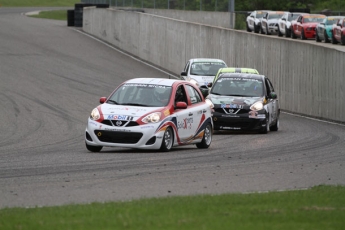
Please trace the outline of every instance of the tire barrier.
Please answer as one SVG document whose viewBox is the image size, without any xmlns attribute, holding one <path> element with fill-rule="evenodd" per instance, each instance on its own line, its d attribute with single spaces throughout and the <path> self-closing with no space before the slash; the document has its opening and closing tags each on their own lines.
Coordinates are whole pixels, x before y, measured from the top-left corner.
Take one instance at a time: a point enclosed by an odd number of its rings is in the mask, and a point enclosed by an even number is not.
<svg viewBox="0 0 345 230">
<path fill-rule="evenodd" d="M 74 13 L 74 26 L 77 27 L 82 27 L 83 25 L 83 11 L 84 7 L 88 7 L 95 6 L 97 8 L 109 8 L 109 4 L 100 4 L 82 3 L 77 3 L 75 4 Z"/>
<path fill-rule="evenodd" d="M 74 19 L 75 21 L 74 16 L 74 10 L 67 10 L 67 26 L 74 26 Z"/>
</svg>

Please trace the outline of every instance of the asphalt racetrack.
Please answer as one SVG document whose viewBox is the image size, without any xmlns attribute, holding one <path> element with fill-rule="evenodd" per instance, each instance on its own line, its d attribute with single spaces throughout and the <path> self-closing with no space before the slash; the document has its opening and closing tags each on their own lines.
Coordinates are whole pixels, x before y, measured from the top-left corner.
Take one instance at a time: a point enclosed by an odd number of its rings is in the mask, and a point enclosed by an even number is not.
<svg viewBox="0 0 345 230">
<path fill-rule="evenodd" d="M 250 192 L 280 190 L 303 189 L 320 184 L 345 185 L 345 126 L 282 113 L 280 120 L 280 130 L 263 135 L 251 133 L 234 134 L 225 132 L 215 134 L 210 149 L 200 150 L 194 146 L 178 147 L 167 153 L 118 148 L 106 149 L 99 153 L 92 153 L 87 151 L 84 144 L 84 132 L 88 116 L 93 108 L 98 106 L 100 96 L 108 96 L 117 85 L 127 79 L 138 77 L 167 77 L 162 72 L 116 50 L 82 33 L 73 27 L 67 27 L 67 22 L 43 19 L 30 18 L 22 14 L 34 10 L 26 8 L 0 8 L 0 106 L 1 110 L 0 129 L 0 208 L 13 207 L 51 206 L 56 205 L 138 199 L 144 197 L 158 197 L 201 194 L 216 194 L 234 192 Z"/>
</svg>

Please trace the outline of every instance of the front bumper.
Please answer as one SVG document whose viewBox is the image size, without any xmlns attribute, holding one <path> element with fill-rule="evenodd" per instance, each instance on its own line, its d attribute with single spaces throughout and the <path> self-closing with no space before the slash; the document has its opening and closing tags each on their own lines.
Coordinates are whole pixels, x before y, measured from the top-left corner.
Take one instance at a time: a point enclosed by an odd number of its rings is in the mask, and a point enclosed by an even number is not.
<svg viewBox="0 0 345 230">
<path fill-rule="evenodd" d="M 241 131 L 260 130 L 266 127 L 266 115 L 263 113 L 257 113 L 253 116 L 248 113 L 240 114 L 227 114 L 216 112 L 214 112 L 213 115 L 214 130 L 226 130 Z"/>
<path fill-rule="evenodd" d="M 89 118 L 87 126 L 85 132 L 85 140 L 88 145 L 96 146 L 117 147 L 124 147 L 144 149 L 160 149 L 165 129 L 163 128 L 158 130 L 160 123 L 141 125 L 130 127 L 116 127 L 107 125 L 94 121 Z"/>
</svg>

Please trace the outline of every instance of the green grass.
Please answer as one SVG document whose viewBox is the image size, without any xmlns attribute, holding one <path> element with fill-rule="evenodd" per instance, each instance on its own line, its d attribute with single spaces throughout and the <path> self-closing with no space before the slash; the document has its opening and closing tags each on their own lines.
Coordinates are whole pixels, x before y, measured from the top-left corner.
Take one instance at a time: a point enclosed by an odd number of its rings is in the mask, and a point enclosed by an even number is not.
<svg viewBox="0 0 345 230">
<path fill-rule="evenodd" d="M 239 230 L 246 229 L 265 230 L 272 229 L 289 230 L 308 229 L 321 230 L 344 229 L 345 223 L 345 187 L 339 186 L 318 186 L 308 190 L 246 194 L 204 195 L 200 196 L 145 199 L 123 202 L 95 203 L 90 204 L 35 208 L 6 208 L 0 210 L 0 229 L 47 229 L 51 230 L 72 229 L 92 230 L 97 229 L 148 229 L 152 230 L 173 229 L 210 229 L 215 230 L 234 229 Z"/>
<path fill-rule="evenodd" d="M 57 10 L 53 11 L 42 11 L 37 15 L 31 15 L 31 17 L 40 18 L 50 19 L 59 20 L 67 20 L 67 10 Z"/>
<path fill-rule="evenodd" d="M 5 7 L 33 7 L 42 6 L 46 7 L 65 6 L 74 6 L 75 3 L 80 3 L 80 0 L 0 0 L 0 6 Z"/>
</svg>

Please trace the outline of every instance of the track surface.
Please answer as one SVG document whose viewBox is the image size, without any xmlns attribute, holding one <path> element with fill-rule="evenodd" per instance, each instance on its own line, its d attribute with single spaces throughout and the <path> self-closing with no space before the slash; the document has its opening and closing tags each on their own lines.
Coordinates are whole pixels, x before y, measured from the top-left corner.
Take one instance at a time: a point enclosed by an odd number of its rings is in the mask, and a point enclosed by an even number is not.
<svg viewBox="0 0 345 230">
<path fill-rule="evenodd" d="M 0 208 L 7 207 L 46 206 L 99 201 L 128 200 L 137 198 L 200 194 L 216 194 L 232 192 L 244 192 L 291 189 L 301 189 L 322 184 L 345 184 L 345 126 L 327 123 L 282 113 L 281 118 L 281 127 L 279 131 L 261 135 L 251 133 L 241 134 L 223 133 L 215 134 L 211 147 L 207 150 L 199 150 L 195 146 L 179 147 L 168 153 L 115 148 L 96 153 L 89 153 L 84 146 L 84 130 L 89 113 L 97 105 L 100 97 L 109 95 L 116 85 L 127 79 L 135 77 L 166 77 L 161 72 L 120 53 L 66 25 L 64 21 L 29 18 L 21 14 L 34 9 L 0 8 L 0 106 L 1 110 L 0 129 Z"/>
</svg>

